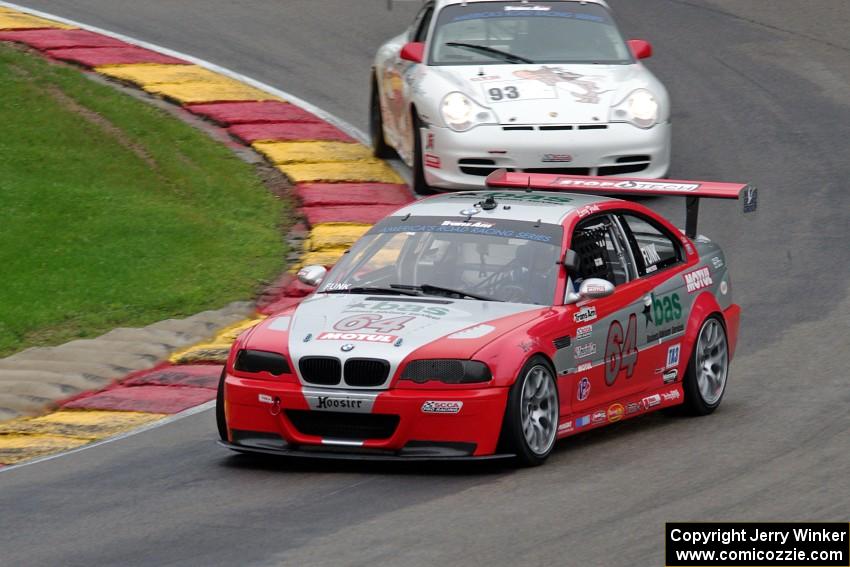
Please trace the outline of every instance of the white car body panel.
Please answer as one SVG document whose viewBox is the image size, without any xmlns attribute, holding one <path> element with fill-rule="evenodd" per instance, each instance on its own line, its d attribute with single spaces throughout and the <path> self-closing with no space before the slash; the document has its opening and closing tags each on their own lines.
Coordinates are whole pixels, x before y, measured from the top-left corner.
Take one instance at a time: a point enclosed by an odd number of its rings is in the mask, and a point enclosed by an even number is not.
<svg viewBox="0 0 850 567">
<path fill-rule="evenodd" d="M 424 169 L 428 185 L 440 188 L 479 188 L 483 186 L 486 173 L 500 167 L 517 169 L 587 168 L 587 175 L 613 175 L 654 178 L 666 176 L 670 160 L 670 100 L 664 85 L 637 59 L 629 64 L 539 64 L 429 65 L 430 42 L 426 41 L 425 59 L 421 65 L 400 59 L 400 51 L 416 31 L 412 28 L 382 44 L 375 59 L 374 71 L 380 97 L 384 137 L 407 165 L 413 166 L 412 108 L 424 124 L 419 133 L 423 153 L 430 156 Z M 461 92 L 496 116 L 498 123 L 478 125 L 465 132 L 458 132 L 448 128 L 441 117 L 440 106 L 444 97 L 451 92 Z M 622 102 L 636 89 L 649 89 L 660 107 L 656 125 L 645 129 L 626 122 L 611 122 L 612 108 Z M 515 87 L 520 96 L 515 100 L 490 100 L 488 89 Z M 440 9 L 461 0 L 437 0 L 427 39 L 432 37 Z M 477 176 L 464 173 L 458 160 L 492 160 L 476 169 L 474 164 L 463 169 L 478 171 Z M 638 162 L 648 162 L 643 170 L 615 172 L 615 168 Z M 649 160 L 634 160 L 635 156 L 650 156 Z M 540 127 L 560 129 L 540 131 Z M 592 2 L 607 7 L 605 2 Z"/>
</svg>

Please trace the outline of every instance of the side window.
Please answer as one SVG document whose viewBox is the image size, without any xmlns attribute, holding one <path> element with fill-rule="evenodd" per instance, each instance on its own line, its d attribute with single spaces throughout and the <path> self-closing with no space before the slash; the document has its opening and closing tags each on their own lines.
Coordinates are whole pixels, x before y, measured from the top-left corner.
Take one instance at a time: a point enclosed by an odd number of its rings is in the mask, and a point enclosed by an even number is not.
<svg viewBox="0 0 850 567">
<path fill-rule="evenodd" d="M 434 10 L 432 6 L 426 6 L 417 17 L 414 23 L 414 31 L 411 37 L 411 41 L 418 42 L 424 42 L 427 36 Z"/>
<path fill-rule="evenodd" d="M 639 273 L 642 276 L 650 274 L 677 264 L 683 260 L 682 250 L 677 240 L 662 227 L 646 218 L 630 214 L 622 214 L 621 218 L 632 246 Z"/>
<path fill-rule="evenodd" d="M 579 260 L 579 267 L 576 273 L 570 275 L 576 288 L 585 278 L 599 278 L 607 280 L 617 286 L 630 280 L 629 265 L 624 243 L 616 226 L 608 215 L 587 218 L 578 224 L 573 234 L 571 242 L 571 249 L 575 251 Z"/>
</svg>

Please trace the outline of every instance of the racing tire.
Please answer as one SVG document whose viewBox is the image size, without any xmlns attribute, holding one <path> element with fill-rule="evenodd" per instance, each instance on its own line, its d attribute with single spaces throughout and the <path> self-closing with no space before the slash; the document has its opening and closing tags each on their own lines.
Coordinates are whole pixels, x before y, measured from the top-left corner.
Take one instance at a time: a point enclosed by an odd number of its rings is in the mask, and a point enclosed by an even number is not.
<svg viewBox="0 0 850 567">
<path fill-rule="evenodd" d="M 369 125 L 372 149 L 372 153 L 376 158 L 387 159 L 395 157 L 395 152 L 386 142 L 383 129 L 383 120 L 379 97 L 380 96 L 376 79 L 373 75 L 371 87 L 370 104 Z"/>
<path fill-rule="evenodd" d="M 413 138 L 412 181 L 412 188 L 415 194 L 424 196 L 436 194 L 438 192 L 429 186 L 425 178 L 423 156 L 420 131 L 422 124 L 417 114 L 415 109 L 411 109 L 412 134 Z"/>
<path fill-rule="evenodd" d="M 227 427 L 224 406 L 224 392 L 225 378 L 226 374 L 223 369 L 219 382 L 217 390 L 215 413 L 216 415 L 216 420 L 219 436 L 222 441 L 227 442 L 228 438 Z"/>
<path fill-rule="evenodd" d="M 515 455 L 516 463 L 525 467 L 537 466 L 543 464 L 555 446 L 560 409 L 554 369 L 545 358 L 539 355 L 531 358 L 523 367 L 509 392 L 500 441 L 501 448 Z"/>
<path fill-rule="evenodd" d="M 720 404 L 725 392 L 729 368 L 728 341 L 725 328 L 721 319 L 716 315 L 711 315 L 702 323 L 688 364 L 683 382 L 684 398 L 683 413 L 695 416 L 707 415 L 715 411 Z"/>
</svg>

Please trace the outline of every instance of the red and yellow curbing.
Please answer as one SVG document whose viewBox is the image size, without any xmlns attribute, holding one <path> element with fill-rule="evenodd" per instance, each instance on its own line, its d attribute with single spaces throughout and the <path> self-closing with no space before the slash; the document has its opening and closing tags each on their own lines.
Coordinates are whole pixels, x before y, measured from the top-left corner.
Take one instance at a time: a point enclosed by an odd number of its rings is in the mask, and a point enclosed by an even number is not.
<svg viewBox="0 0 850 567">
<path fill-rule="evenodd" d="M 294 183 L 293 195 L 302 202 L 301 212 L 310 228 L 299 260 L 289 271 L 306 264 L 331 265 L 377 220 L 413 199 L 399 175 L 383 161 L 372 158 L 370 151 L 337 127 L 275 95 L 189 62 L 100 34 L 0 6 L 0 41 L 21 42 L 55 59 L 72 62 L 110 78 L 130 84 L 176 104 L 227 129 L 232 136 L 262 154 Z M 213 399 L 220 371 L 234 338 L 268 315 L 294 305 L 311 291 L 286 273 L 277 286 L 258 302 L 256 316 L 220 330 L 212 339 L 171 354 L 168 364 L 127 376 L 105 389 L 76 396 L 45 416 L 20 418 L 0 423 L 0 468 L 68 450 L 139 428 Z"/>
</svg>

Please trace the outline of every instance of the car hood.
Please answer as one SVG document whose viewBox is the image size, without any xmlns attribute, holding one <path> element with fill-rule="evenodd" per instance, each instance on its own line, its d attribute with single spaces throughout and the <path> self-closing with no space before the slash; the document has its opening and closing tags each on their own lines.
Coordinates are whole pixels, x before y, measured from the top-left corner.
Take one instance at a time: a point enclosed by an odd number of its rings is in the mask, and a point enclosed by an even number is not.
<svg viewBox="0 0 850 567">
<path fill-rule="evenodd" d="M 433 297 L 410 297 L 337 294 L 331 295 L 317 294 L 303 301 L 291 316 L 288 341 L 289 354 L 300 380 L 299 360 L 309 356 L 330 356 L 339 358 L 343 363 L 350 358 L 377 358 L 390 362 L 390 373 L 385 388 L 401 362 L 417 349 L 444 338 L 452 343 L 451 351 L 455 357 L 464 350 L 456 348 L 458 344 L 469 344 L 464 358 L 470 357 L 480 346 L 480 339 L 492 340 L 507 331 L 534 318 L 541 310 L 540 306 L 524 304 L 470 300 L 457 300 Z"/>
<path fill-rule="evenodd" d="M 520 124 L 603 124 L 609 122 L 609 107 L 622 101 L 629 92 L 646 84 L 648 72 L 640 65 L 507 64 L 480 66 L 445 66 L 428 68 L 436 80 L 446 82 L 445 91 L 458 90 L 494 111 L 503 125 Z"/>
</svg>

